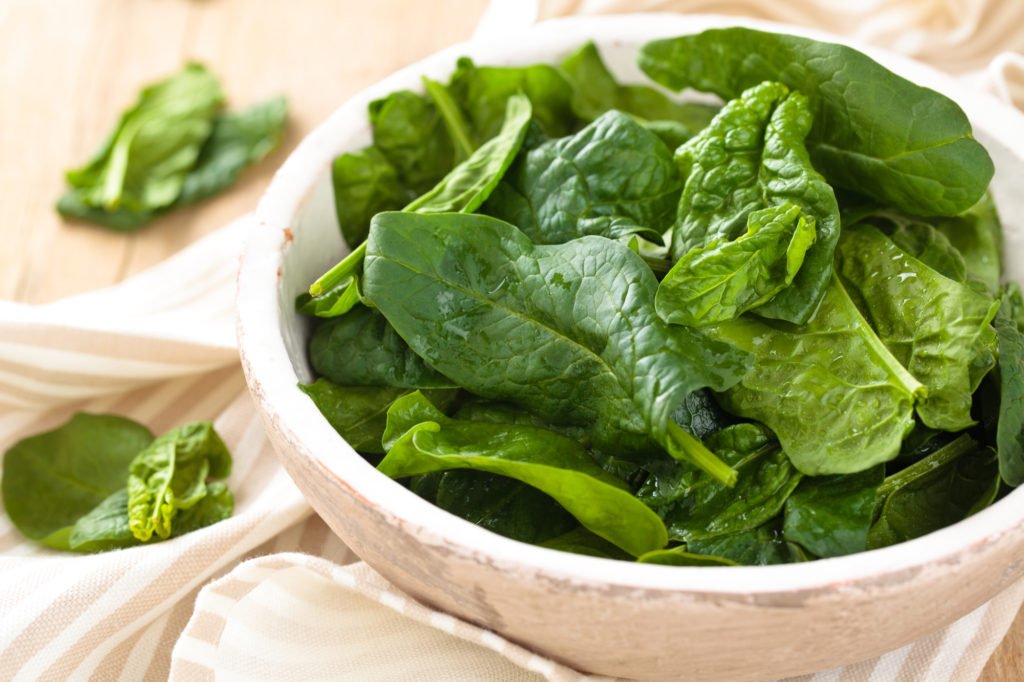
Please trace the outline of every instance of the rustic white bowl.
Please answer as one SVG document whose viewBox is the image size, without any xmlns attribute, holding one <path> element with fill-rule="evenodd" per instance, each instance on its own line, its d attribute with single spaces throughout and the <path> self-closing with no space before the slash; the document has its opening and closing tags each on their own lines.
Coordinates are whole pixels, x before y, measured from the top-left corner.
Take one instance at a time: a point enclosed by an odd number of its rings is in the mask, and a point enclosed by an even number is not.
<svg viewBox="0 0 1024 682">
<path fill-rule="evenodd" d="M 522 544 L 488 532 L 427 503 L 371 467 L 339 437 L 295 384 L 312 379 L 304 353 L 310 324 L 293 312 L 293 298 L 346 251 L 336 224 L 329 178 L 330 163 L 337 154 L 369 142 L 366 103 L 399 88 L 419 89 L 421 74 L 443 80 L 464 53 L 482 64 L 554 63 L 588 39 L 596 41 L 613 69 L 624 79 L 641 80 L 635 61 L 636 49 L 647 40 L 737 24 L 837 41 L 834 37 L 768 23 L 707 16 L 635 15 L 553 21 L 502 41 L 458 45 L 402 70 L 345 103 L 298 147 L 277 174 L 257 210 L 258 223 L 242 263 L 239 281 L 239 340 L 248 384 L 281 460 L 316 511 L 363 559 L 410 595 L 583 670 L 629 678 L 751 680 L 805 673 L 868 658 L 903 645 L 970 612 L 1024 573 L 1024 489 L 957 525 L 902 545 L 838 559 L 771 567 L 693 568 L 640 565 L 568 554 Z M 1020 183 L 1024 175 L 1024 116 L 924 66 L 884 52 L 856 46 L 908 78 L 945 93 L 962 105 L 997 163 L 995 193 L 1006 223 L 1008 272 L 1018 281 L 1023 271 Z"/>
</svg>

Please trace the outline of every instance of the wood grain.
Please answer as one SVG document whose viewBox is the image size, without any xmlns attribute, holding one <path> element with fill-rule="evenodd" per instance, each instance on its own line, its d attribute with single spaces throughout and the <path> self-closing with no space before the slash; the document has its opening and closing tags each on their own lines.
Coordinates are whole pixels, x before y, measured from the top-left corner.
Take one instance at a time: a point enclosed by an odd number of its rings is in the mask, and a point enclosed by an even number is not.
<svg viewBox="0 0 1024 682">
<path fill-rule="evenodd" d="M 300 139 L 350 95 L 400 67 L 469 36 L 487 0 L 291 0 L 0 0 L 0 187 L 0 298 L 39 303 L 117 282 L 132 273 L 143 270 L 253 207 L 277 166 Z M 282 148 L 258 167 L 248 170 L 230 193 L 165 217 L 134 235 L 123 235 L 60 220 L 51 206 L 63 188 L 62 171 L 87 159 L 143 84 L 173 72 L 187 59 L 200 59 L 221 77 L 232 106 L 242 106 L 281 92 L 289 97 L 291 112 L 289 130 Z M 986 682 L 1024 680 L 1024 617 L 1021 613 L 980 679 Z"/>
</svg>

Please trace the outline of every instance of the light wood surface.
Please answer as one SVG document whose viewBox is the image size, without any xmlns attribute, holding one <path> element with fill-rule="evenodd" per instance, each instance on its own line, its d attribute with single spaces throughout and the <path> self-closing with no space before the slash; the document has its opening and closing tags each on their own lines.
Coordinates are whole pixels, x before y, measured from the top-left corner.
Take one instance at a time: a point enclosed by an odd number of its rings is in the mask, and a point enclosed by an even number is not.
<svg viewBox="0 0 1024 682">
<path fill-rule="evenodd" d="M 299 140 L 350 95 L 400 67 L 470 35 L 487 0 L 130 0 L 0 0 L 0 279 L 0 298 L 37 303 L 112 284 L 161 260 L 252 208 L 278 165 Z M 63 171 L 86 160 L 143 84 L 172 73 L 187 59 L 200 59 L 220 76 L 232 106 L 243 106 L 283 92 L 290 100 L 290 126 L 282 148 L 259 166 L 248 171 L 231 191 L 198 206 L 170 214 L 135 234 L 125 235 L 62 221 L 51 207 L 63 188 Z M 982 675 L 983 682 L 1024 680 L 1024 612 Z"/>
</svg>

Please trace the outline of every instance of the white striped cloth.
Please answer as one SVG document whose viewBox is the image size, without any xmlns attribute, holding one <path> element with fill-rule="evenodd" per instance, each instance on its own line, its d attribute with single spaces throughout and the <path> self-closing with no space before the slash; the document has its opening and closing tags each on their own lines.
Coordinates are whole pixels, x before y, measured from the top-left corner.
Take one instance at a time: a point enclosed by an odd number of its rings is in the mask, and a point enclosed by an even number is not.
<svg viewBox="0 0 1024 682">
<path fill-rule="evenodd" d="M 229 484 L 236 495 L 236 515 L 222 523 L 161 544 L 91 556 L 61 554 L 27 543 L 4 516 L 0 516 L 0 679 L 172 679 L 547 680 L 594 679 L 542 658 L 502 638 L 410 600 L 361 562 L 314 516 L 275 459 L 245 391 L 234 347 L 233 285 L 236 259 L 248 224 L 242 219 L 122 285 L 38 307 L 0 301 L 0 451 L 26 435 L 57 426 L 76 410 L 126 414 L 159 432 L 190 420 L 213 418 L 237 459 Z M 764 4 L 752 0 L 635 2 L 549 0 L 538 5 L 542 17 L 573 11 L 668 8 L 753 14 L 764 18 L 812 23 L 837 32 L 860 27 L 855 35 L 947 64 L 991 65 L 972 76 L 1008 101 L 1024 104 L 1024 57 L 996 52 L 1022 49 L 1024 5 L 1017 0 L 867 3 L 877 17 L 858 24 L 848 8 L 832 22 L 821 0 Z M 976 679 L 1024 601 L 1022 582 L 946 629 L 877 659 L 803 678 L 821 682 L 963 681 Z M 896 18 L 903 22 L 897 44 L 888 44 Z"/>
</svg>

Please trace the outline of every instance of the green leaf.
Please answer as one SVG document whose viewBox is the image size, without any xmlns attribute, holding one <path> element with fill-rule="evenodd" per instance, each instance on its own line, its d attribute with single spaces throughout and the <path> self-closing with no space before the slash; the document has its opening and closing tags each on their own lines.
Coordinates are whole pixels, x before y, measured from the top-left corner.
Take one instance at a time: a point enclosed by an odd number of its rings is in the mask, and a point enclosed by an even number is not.
<svg viewBox="0 0 1024 682">
<path fill-rule="evenodd" d="M 172 430 L 159 437 L 133 459 L 130 465 L 127 488 L 129 525 L 133 535 L 143 542 L 148 541 L 154 534 L 165 539 L 171 535 L 172 524 L 179 511 L 193 507 L 208 495 L 206 478 L 224 478 L 230 475 L 232 461 L 230 453 L 209 422 L 195 422 Z"/>
<path fill-rule="evenodd" d="M 686 180 L 680 201 L 672 245 L 672 257 L 678 261 L 692 250 L 723 240 L 734 240 L 748 223 L 750 214 L 763 208 L 790 203 L 798 206 L 815 221 L 816 238 L 792 284 L 759 308 L 758 315 L 803 324 L 813 314 L 831 278 L 833 254 L 840 227 L 838 208 L 832 189 L 812 165 L 803 143 L 812 123 L 806 97 L 778 83 L 766 82 L 746 90 L 736 99 L 728 102 L 707 128 L 677 150 L 676 156 Z"/>
<path fill-rule="evenodd" d="M 552 498 L 537 489 L 513 479 L 498 475 L 466 469 L 430 473 L 417 478 L 412 486 L 413 491 L 445 510 L 486 529 L 512 539 L 533 544 L 538 544 L 558 536 L 578 526 L 578 522 Z M 424 494 L 424 479 L 437 476 L 437 481 L 430 484 L 429 494 Z"/>
<path fill-rule="evenodd" d="M 972 396 L 983 378 L 995 364 L 996 336 L 990 324 L 999 305 L 993 300 L 941 275 L 903 251 L 876 229 L 867 224 L 844 231 L 840 241 L 838 266 L 853 298 L 860 303 L 865 317 L 892 355 L 918 380 L 926 386 L 928 393 L 917 402 L 917 412 L 927 426 L 948 431 L 960 431 L 975 424 L 971 414 Z"/>
<path fill-rule="evenodd" d="M 763 426 L 746 423 L 728 427 L 710 436 L 705 442 L 706 446 L 739 473 L 735 487 L 727 487 L 704 473 L 685 467 L 675 476 L 650 477 L 637 493 L 638 498 L 650 505 L 670 505 L 656 509 L 665 521 L 671 540 L 685 542 L 733 534 L 757 528 L 780 513 L 787 499 L 802 478 Z"/>
<path fill-rule="evenodd" d="M 964 435 L 922 460 L 885 479 L 878 491 L 880 503 L 875 521 L 868 534 L 868 549 L 887 546 L 919 537 L 957 522 L 990 505 L 998 492 L 1000 479 L 996 453 L 989 448 L 981 447 L 969 436 Z"/>
<path fill-rule="evenodd" d="M 387 410 L 394 401 L 409 393 L 409 389 L 394 387 L 342 386 L 320 377 L 312 384 L 299 384 L 299 388 L 309 396 L 334 429 L 358 452 L 372 454 L 385 454 L 382 443 L 387 417 Z M 424 395 L 440 408 L 445 408 L 455 398 L 455 391 L 446 390 L 426 391 Z"/>
<path fill-rule="evenodd" d="M 552 423 L 586 427 L 595 446 L 625 453 L 648 451 L 656 443 L 676 458 L 687 459 L 730 482 L 735 474 L 668 417 L 690 391 L 706 386 L 721 390 L 731 385 L 746 371 L 743 355 L 683 328 L 666 326 L 654 313 L 655 278 L 640 257 L 623 245 L 598 237 L 586 237 L 562 245 L 536 246 L 514 226 L 479 215 L 386 213 L 374 218 L 367 244 L 364 293 L 425 361 L 466 389 L 485 398 L 510 401 L 543 416 Z"/>
<path fill-rule="evenodd" d="M 196 164 L 203 146 L 213 129 L 214 121 L 223 99 L 221 89 L 215 77 L 201 65 L 192 63 L 174 76 L 144 88 L 135 105 L 123 113 L 113 133 L 93 159 L 83 167 L 68 171 L 66 178 L 80 203 L 95 209 L 147 213 L 168 207 L 178 199 L 188 174 Z"/>
<path fill-rule="evenodd" d="M 962 255 L 943 233 L 931 225 L 918 222 L 908 222 L 898 226 L 888 235 L 896 246 L 945 277 L 960 283 L 967 283 L 966 263 Z"/>
<path fill-rule="evenodd" d="M 238 112 L 227 112 L 216 118 L 210 135 L 204 143 L 194 166 L 187 174 L 175 204 L 182 205 L 198 202 L 224 190 L 234 183 L 243 169 L 260 161 L 279 145 L 287 117 L 287 100 L 283 97 L 276 97 Z"/>
<path fill-rule="evenodd" d="M 740 533 L 707 539 L 697 539 L 687 544 L 686 549 L 688 553 L 712 557 L 742 565 L 767 565 L 797 562 L 807 560 L 798 547 L 786 541 L 776 520 L 757 528 Z"/>
<path fill-rule="evenodd" d="M 701 554 L 695 554 L 688 551 L 685 545 L 669 549 L 652 551 L 641 556 L 636 560 L 640 563 L 655 564 L 673 566 L 738 566 L 737 562 L 723 557 Z"/>
<path fill-rule="evenodd" d="M 551 496 L 587 528 L 633 555 L 663 547 L 667 541 L 663 524 L 654 513 L 625 490 L 625 484 L 602 470 L 578 443 L 548 430 L 527 426 L 471 422 L 449 419 L 421 395 L 414 393 L 395 402 L 389 410 L 388 434 L 404 433 L 394 440 L 378 469 L 393 479 L 451 469 L 470 469 L 508 477 L 529 485 Z M 419 421 L 429 414 L 429 421 Z"/>
<path fill-rule="evenodd" d="M 885 475 L 885 465 L 877 465 L 860 473 L 847 475 L 805 478 L 786 502 L 783 532 L 786 540 L 800 545 L 818 557 L 837 557 L 864 551 L 867 545 L 868 531 L 872 523 L 876 500 L 876 492 Z"/>
<path fill-rule="evenodd" d="M 456 152 L 441 115 L 429 97 L 422 96 L 407 90 L 400 90 L 369 104 L 369 115 L 373 133 L 374 145 L 394 168 L 402 187 L 409 188 L 414 197 L 429 189 L 441 179 L 456 163 Z M 353 247 L 357 243 L 349 241 Z M 378 167 L 375 172 L 382 172 Z"/>
<path fill-rule="evenodd" d="M 56 208 L 60 215 L 68 219 L 86 221 L 116 231 L 131 232 L 146 224 L 157 217 L 158 211 L 133 211 L 122 208 L 110 209 L 97 208 L 86 203 L 87 199 L 83 190 L 69 189 L 58 200 Z"/>
<path fill-rule="evenodd" d="M 361 296 L 359 290 L 358 276 L 352 275 L 321 295 L 315 297 L 305 292 L 296 297 L 295 306 L 297 312 L 307 315 L 324 318 L 338 317 L 350 311 L 353 307 L 361 302 Z"/>
<path fill-rule="evenodd" d="M 639 117 L 647 121 L 673 122 L 681 125 L 687 139 L 701 130 L 711 121 L 719 107 L 701 103 L 678 103 L 656 89 L 645 85 L 625 85 L 619 84 L 604 63 L 596 46 L 592 42 L 588 42 L 562 62 L 561 69 L 573 87 L 572 107 L 578 118 L 589 122 L 594 120 L 607 111 L 614 109 Z"/>
<path fill-rule="evenodd" d="M 129 465 L 137 454 L 153 441 L 152 433 L 141 424 L 119 416 L 78 413 L 63 425 L 53 430 L 23 439 L 6 451 L 3 460 L 2 493 L 6 515 L 24 536 L 56 549 L 67 549 L 71 530 L 80 519 L 125 485 Z"/>
<path fill-rule="evenodd" d="M 733 241 L 720 240 L 688 251 L 675 264 L 659 285 L 656 300 L 657 312 L 666 322 L 691 326 L 703 326 L 732 319 L 765 303 L 792 282 L 803 263 L 805 254 L 815 240 L 815 220 L 794 204 L 785 203 L 748 214 L 746 233 Z"/>
<path fill-rule="evenodd" d="M 531 102 L 535 121 L 547 137 L 560 137 L 576 129 L 576 120 L 571 107 L 573 89 L 562 74 L 552 66 L 541 64 L 518 67 L 477 66 L 468 58 L 459 59 L 446 89 L 459 104 L 471 131 L 476 146 L 497 135 L 505 116 L 507 99 L 518 93 L 525 94 Z"/>
<path fill-rule="evenodd" d="M 923 386 L 903 368 L 875 335 L 837 279 L 833 280 L 813 319 L 803 328 L 776 322 L 765 322 L 746 316 L 705 329 L 710 336 L 753 354 L 752 368 L 739 384 L 720 396 L 723 406 L 734 414 L 764 423 L 776 434 L 784 450 L 798 470 L 807 475 L 854 473 L 897 457 L 901 442 L 913 427 L 914 396 L 923 392 Z"/>
<path fill-rule="evenodd" d="M 399 209 L 413 199 L 416 194 L 402 183 L 395 168 L 385 155 L 375 145 L 360 150 L 339 155 L 332 164 L 332 182 L 336 214 L 343 237 L 350 247 L 354 248 L 365 240 L 371 218 L 378 212 Z"/>
<path fill-rule="evenodd" d="M 935 91 L 910 83 L 853 48 L 795 36 L 762 32 L 745 28 L 711 29 L 700 34 L 653 41 L 643 46 L 639 58 L 641 68 L 656 81 L 676 91 L 688 87 L 713 92 L 727 100 L 766 80 L 779 81 L 809 97 L 814 124 L 807 141 L 814 163 L 834 185 L 850 189 L 916 215 L 956 215 L 968 209 L 982 197 L 994 172 L 992 161 L 983 147 L 974 139 L 968 119 L 954 102 Z"/>
<path fill-rule="evenodd" d="M 1008 485 L 1017 486 L 1024 483 L 1024 333 L 1022 321 L 1024 317 L 1024 304 L 1019 287 L 1011 283 L 1004 292 L 999 311 L 994 322 L 998 343 L 999 364 L 998 371 L 1000 389 L 999 416 L 997 430 L 998 460 L 1001 476 Z"/>
<path fill-rule="evenodd" d="M 403 210 L 422 213 L 474 212 L 488 197 L 500 181 L 518 153 L 530 124 L 532 111 L 529 99 L 519 93 L 508 98 L 504 122 L 498 134 L 473 151 L 466 160 L 457 166 L 431 190 L 411 203 Z"/>
<path fill-rule="evenodd" d="M 342 316 L 325 320 L 312 335 L 309 345 L 310 362 L 317 373 L 337 384 L 348 386 L 387 386 L 403 388 L 453 388 L 455 384 L 430 366 L 411 348 L 380 312 L 365 306 L 357 306 Z"/>
<path fill-rule="evenodd" d="M 546 142 L 526 152 L 511 168 L 481 211 L 515 224 L 537 244 L 560 244 L 585 235 L 615 237 L 642 232 L 656 240 L 671 225 L 682 185 L 672 154 L 657 137 L 627 115 L 611 110 L 574 135 Z"/>
<path fill-rule="evenodd" d="M 935 227 L 944 234 L 964 258 L 968 274 L 984 284 L 991 294 L 999 293 L 1002 271 L 1002 228 L 991 194 L 986 193 L 975 205 L 961 215 L 933 219 Z"/>
</svg>

